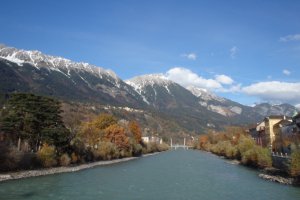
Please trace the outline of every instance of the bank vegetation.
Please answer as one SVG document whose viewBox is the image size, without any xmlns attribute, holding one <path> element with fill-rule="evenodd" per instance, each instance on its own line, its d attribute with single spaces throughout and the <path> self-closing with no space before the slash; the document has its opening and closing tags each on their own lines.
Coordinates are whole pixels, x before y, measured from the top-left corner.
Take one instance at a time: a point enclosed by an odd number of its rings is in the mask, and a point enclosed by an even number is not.
<svg viewBox="0 0 300 200">
<path fill-rule="evenodd" d="M 12 94 L 2 108 L 0 116 L 0 172 L 46 168 L 60 166 L 65 166 L 82 164 L 96 161 L 107 160 L 136 156 L 140 156 L 144 154 L 168 150 L 168 145 L 155 143 L 144 143 L 141 138 L 142 134 L 139 123 L 135 120 L 127 121 L 121 119 L 117 119 L 114 115 L 106 113 L 101 113 L 97 115 L 88 115 L 83 118 L 77 118 L 77 116 L 69 116 L 63 113 L 62 114 L 61 103 L 55 99 L 31 94 Z"/>
</svg>

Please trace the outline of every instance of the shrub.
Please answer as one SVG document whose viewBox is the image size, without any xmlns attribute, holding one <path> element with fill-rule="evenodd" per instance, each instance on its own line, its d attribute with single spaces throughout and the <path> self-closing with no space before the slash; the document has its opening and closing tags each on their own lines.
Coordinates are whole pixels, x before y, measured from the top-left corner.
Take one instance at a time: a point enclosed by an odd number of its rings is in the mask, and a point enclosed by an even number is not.
<svg viewBox="0 0 300 200">
<path fill-rule="evenodd" d="M 256 146 L 253 148 L 248 150 L 242 154 L 242 163 L 246 165 L 250 165 L 260 167 L 260 168 L 271 167 L 272 165 L 272 160 L 271 155 L 268 149 L 257 146 Z"/>
<path fill-rule="evenodd" d="M 225 155 L 227 158 L 231 158 L 232 159 L 237 158 L 238 152 L 238 151 L 237 147 L 232 145 L 228 145 L 226 149 L 225 150 Z"/>
<path fill-rule="evenodd" d="M 151 153 L 155 152 L 156 147 L 155 149 L 155 143 L 146 143 L 145 142 L 144 147 L 142 150 L 143 154 Z"/>
<path fill-rule="evenodd" d="M 249 150 L 253 149 L 255 146 L 255 142 L 250 137 L 242 136 L 241 136 L 238 142 L 237 148 L 238 148 L 239 155 L 241 158 L 243 154 Z"/>
<path fill-rule="evenodd" d="M 45 144 L 38 152 L 37 154 L 39 159 L 44 167 L 52 167 L 56 165 L 57 165 L 56 156 L 56 152 L 55 147 Z"/>
<path fill-rule="evenodd" d="M 33 169 L 41 167 L 41 163 L 37 156 L 37 155 L 38 154 L 29 152 L 27 153 L 22 153 L 22 155 L 18 164 L 19 168 L 22 169 Z"/>
<path fill-rule="evenodd" d="M 291 158 L 290 173 L 293 176 L 300 176 L 300 150 L 294 150 L 292 154 L 291 153 Z"/>
<path fill-rule="evenodd" d="M 16 148 L 12 147 L 10 148 L 8 145 L 4 144 L 0 144 L 0 171 L 8 171 L 17 170 L 18 168 L 18 164 L 20 160 L 20 153 Z"/>
<path fill-rule="evenodd" d="M 142 146 L 139 144 L 133 143 L 132 146 L 132 155 L 135 156 L 140 156 L 142 153 Z"/>
<path fill-rule="evenodd" d="M 170 150 L 169 149 L 169 145 L 165 143 L 161 143 L 163 144 L 159 144 L 158 143 L 157 148 L 159 152 L 164 151 Z"/>
<path fill-rule="evenodd" d="M 250 149 L 245 152 L 243 152 L 242 157 L 242 159 L 241 160 L 244 165 L 255 165 L 255 164 L 257 161 L 257 156 L 254 149 Z"/>
<path fill-rule="evenodd" d="M 59 161 L 60 165 L 62 166 L 66 166 L 70 165 L 71 161 L 71 159 L 67 153 L 65 153 L 61 155 Z"/>
<path fill-rule="evenodd" d="M 264 148 L 258 146 L 256 147 L 257 157 L 257 166 L 261 168 L 271 167 L 272 165 L 272 159 L 271 154 L 269 150 L 270 149 Z"/>
<path fill-rule="evenodd" d="M 110 160 L 115 158 L 119 158 L 120 155 L 118 149 L 116 145 L 110 142 L 102 142 L 98 143 L 98 149 L 95 149 L 93 152 L 93 154 L 96 160 Z"/>
<path fill-rule="evenodd" d="M 74 151 L 71 155 L 71 163 L 76 164 L 74 163 L 78 163 L 79 160 L 78 157 Z"/>
</svg>

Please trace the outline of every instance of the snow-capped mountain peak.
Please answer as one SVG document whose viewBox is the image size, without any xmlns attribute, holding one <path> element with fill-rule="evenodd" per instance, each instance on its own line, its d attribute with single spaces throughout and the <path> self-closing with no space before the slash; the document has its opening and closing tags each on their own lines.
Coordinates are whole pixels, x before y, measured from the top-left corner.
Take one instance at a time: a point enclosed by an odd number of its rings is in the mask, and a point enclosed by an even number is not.
<svg viewBox="0 0 300 200">
<path fill-rule="evenodd" d="M 135 88 L 145 87 L 145 86 L 149 85 L 153 86 L 155 84 L 163 86 L 168 85 L 173 83 L 172 81 L 167 78 L 167 77 L 162 74 L 149 74 L 145 75 L 134 77 L 131 79 L 124 81 L 128 84 L 134 87 Z"/>
<path fill-rule="evenodd" d="M 24 63 L 28 63 L 34 66 L 38 69 L 42 68 L 46 68 L 50 70 L 54 70 L 62 73 L 61 68 L 67 72 L 66 76 L 68 76 L 71 70 L 88 72 L 96 74 L 101 78 L 101 75 L 105 74 L 107 76 L 111 76 L 118 83 L 119 79 L 115 73 L 110 70 L 107 70 L 100 67 L 97 67 L 88 63 L 82 62 L 74 62 L 68 59 L 57 56 L 46 55 L 39 51 L 35 50 L 31 51 L 13 48 L 14 47 L 8 47 L 4 45 L 0 45 L 0 57 L 9 61 L 16 63 L 21 67 Z"/>
</svg>

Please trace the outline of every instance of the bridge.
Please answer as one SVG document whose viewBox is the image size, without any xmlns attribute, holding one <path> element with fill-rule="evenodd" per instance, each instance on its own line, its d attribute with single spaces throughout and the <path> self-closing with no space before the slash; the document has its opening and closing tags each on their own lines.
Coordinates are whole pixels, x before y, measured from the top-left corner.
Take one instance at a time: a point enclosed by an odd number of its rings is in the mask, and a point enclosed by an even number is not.
<svg viewBox="0 0 300 200">
<path fill-rule="evenodd" d="M 173 145 L 172 138 L 171 139 L 170 145 L 171 149 L 175 149 L 176 150 L 178 148 L 188 149 L 192 148 L 192 146 L 186 145 L 186 138 L 184 138 L 183 145 L 177 144 Z"/>
</svg>

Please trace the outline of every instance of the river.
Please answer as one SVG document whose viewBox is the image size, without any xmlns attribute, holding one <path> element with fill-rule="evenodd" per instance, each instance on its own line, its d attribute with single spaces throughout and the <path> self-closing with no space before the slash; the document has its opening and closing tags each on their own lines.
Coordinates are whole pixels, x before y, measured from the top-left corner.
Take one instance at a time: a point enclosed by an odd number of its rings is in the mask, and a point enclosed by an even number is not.
<svg viewBox="0 0 300 200">
<path fill-rule="evenodd" d="M 0 200 L 21 200 L 25 199 L 36 200 L 99 200 L 103 199 L 108 200 L 133 200 L 137 199 L 154 200 L 214 200 L 218 199 L 227 200 L 264 200 L 268 199 L 275 200 L 300 200 L 300 188 L 282 185 L 264 180 L 258 177 L 258 171 L 242 166 L 230 164 L 227 160 L 222 159 L 209 153 L 191 150 L 173 150 L 156 155 L 107 166 L 103 166 L 72 173 L 67 173 L 16 180 L 0 183 Z"/>
</svg>

